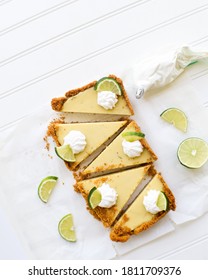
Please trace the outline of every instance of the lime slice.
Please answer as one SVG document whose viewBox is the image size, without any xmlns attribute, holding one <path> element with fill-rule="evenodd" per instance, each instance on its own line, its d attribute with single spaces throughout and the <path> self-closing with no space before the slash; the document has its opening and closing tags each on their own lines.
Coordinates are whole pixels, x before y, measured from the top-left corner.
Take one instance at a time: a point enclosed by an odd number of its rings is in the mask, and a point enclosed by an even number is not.
<svg viewBox="0 0 208 280">
<path fill-rule="evenodd" d="M 48 200 L 57 182 L 58 178 L 59 177 L 53 176 L 49 176 L 45 178 L 41 181 L 41 182 L 38 188 L 38 194 L 40 198 L 43 202 L 47 203 Z"/>
<path fill-rule="evenodd" d="M 181 143 L 178 148 L 177 155 L 179 160 L 181 164 L 189 168 L 199 168 L 205 164 L 208 159 L 208 143 L 203 140 L 199 138 L 191 137 L 192 138 L 188 138 Z"/>
<path fill-rule="evenodd" d="M 76 234 L 74 228 L 73 218 L 72 214 L 67 214 L 67 215 L 63 217 L 60 221 L 58 225 L 58 230 L 61 237 L 68 241 L 73 242 L 77 241 L 76 240 Z"/>
<path fill-rule="evenodd" d="M 141 132 L 129 132 L 131 131 L 122 133 L 122 137 L 127 141 L 132 142 L 138 140 L 139 140 L 145 137 L 145 136 L 146 135 Z"/>
<path fill-rule="evenodd" d="M 103 78 L 98 81 L 97 82 L 95 86 L 95 90 L 99 92 L 104 91 L 110 91 L 116 94 L 117 95 L 121 95 L 122 93 L 121 87 L 120 86 L 115 79 L 107 77 L 105 77 Z"/>
<path fill-rule="evenodd" d="M 161 118 L 169 123 L 173 124 L 176 128 L 184 132 L 186 132 L 187 131 L 188 121 L 186 116 L 184 112 L 179 109 L 175 108 L 170 108 L 162 112 L 160 116 Z"/>
<path fill-rule="evenodd" d="M 59 147 L 55 147 L 55 151 L 58 156 L 65 161 L 70 162 L 75 162 L 76 160 L 73 152 L 70 146 L 68 145 L 63 145 Z"/>
<path fill-rule="evenodd" d="M 98 206 L 102 199 L 102 197 L 100 191 L 95 187 L 93 187 L 90 191 L 88 195 L 88 201 L 90 208 L 94 209 L 94 208 Z"/>
<path fill-rule="evenodd" d="M 156 203 L 158 207 L 161 211 L 166 211 L 168 208 L 168 200 L 164 192 L 160 192 L 159 196 L 158 197 L 157 203 Z"/>
</svg>

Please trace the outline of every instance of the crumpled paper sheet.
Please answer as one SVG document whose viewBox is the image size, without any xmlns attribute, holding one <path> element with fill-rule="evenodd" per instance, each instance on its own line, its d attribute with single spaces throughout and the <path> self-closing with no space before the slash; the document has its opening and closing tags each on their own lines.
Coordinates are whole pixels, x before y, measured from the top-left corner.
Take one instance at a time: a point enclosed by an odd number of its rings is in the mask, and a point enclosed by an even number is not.
<svg viewBox="0 0 208 280">
<path fill-rule="evenodd" d="M 165 180 L 175 195 L 177 207 L 175 212 L 170 211 L 166 217 L 167 219 L 163 219 L 147 231 L 135 236 L 125 244 L 113 243 L 118 254 L 124 254 L 135 248 L 143 245 L 165 234 L 174 230 L 174 224 L 179 225 L 196 219 L 208 211 L 208 162 L 201 169 L 189 169 L 181 165 L 177 158 L 177 150 L 180 143 L 185 139 L 189 137 L 200 137 L 208 142 L 208 129 L 207 131 L 208 111 L 200 101 L 200 93 L 192 86 L 192 82 L 186 74 L 179 78 L 175 82 L 154 94 L 148 93 L 139 100 L 135 100 L 135 90 L 130 91 L 130 101 L 134 104 L 135 118 L 146 136 L 148 142 L 158 156 L 158 160 L 154 163 L 158 172 L 161 172 Z M 172 107 L 181 108 L 186 114 L 188 118 L 188 128 L 187 133 L 181 132 L 160 118 L 160 114 L 166 109 Z"/>
<path fill-rule="evenodd" d="M 51 113 L 51 109 L 44 108 L 18 125 L 7 133 L 5 132 L 4 139 L 1 139 L 0 165 L 1 175 L 1 193 L 6 198 L 11 217 L 22 241 L 25 243 L 31 258 L 40 259 L 109 259 L 115 256 L 115 251 L 109 238 L 109 234 L 100 223 L 91 216 L 86 209 L 86 205 L 84 199 L 72 189 L 74 181 L 71 171 L 67 170 L 64 162 L 55 155 L 53 147 L 49 153 L 45 148 L 45 143 L 43 140 Z M 61 238 L 58 232 L 58 224 L 61 218 L 68 213 L 72 213 L 77 236 L 77 242 L 73 243 L 68 242 Z M 59 177 L 58 183 L 53 192 L 49 201 L 46 205 L 39 199 L 37 191 L 41 179 L 50 175 L 55 175 Z M 52 160 L 49 156 L 53 156 Z"/>
<path fill-rule="evenodd" d="M 177 155 L 177 148 L 181 141 L 190 136 L 196 136 L 208 140 L 208 132 L 206 128 L 207 112 L 200 103 L 199 94 L 191 85 L 191 81 L 184 74 L 180 79 L 156 94 L 152 95 L 147 94 L 140 100 L 135 99 L 135 92 L 128 92 L 135 111 L 134 119 L 138 122 L 144 132 L 149 143 L 159 158 L 155 165 L 157 170 L 161 172 L 176 197 L 177 207 L 176 212 L 171 212 L 163 219 L 147 231 L 133 237 L 125 244 L 111 242 L 108 229 L 104 228 L 101 223 L 94 219 L 87 211 L 84 199 L 74 191 L 72 186 L 74 182 L 71 172 L 67 170 L 63 162 L 56 156 L 52 144 L 50 153 L 44 148 L 45 144 L 43 140 L 49 120 L 54 118 L 54 114 L 48 106 L 38 111 L 15 127 L 5 132 L 0 141 L 0 161 L 1 179 L 0 200 L 2 195 L 7 202 L 8 215 L 16 229 L 18 235 L 27 248 L 31 258 L 42 259 L 111 259 L 117 254 L 122 255 L 159 237 L 174 230 L 174 223 L 181 224 L 195 219 L 208 211 L 208 164 L 197 170 L 187 169 L 178 162 Z M 189 122 L 187 134 L 182 133 L 160 118 L 161 112 L 170 107 L 176 107 L 182 109 L 187 115 Z M 77 237 L 77 243 L 68 243 L 59 236 L 57 228 L 60 219 L 69 212 L 73 213 Z M 45 204 L 40 201 L 37 194 L 37 190 L 40 180 L 49 175 L 57 175 L 59 179 L 58 184 L 53 193 L 49 202 Z"/>
<path fill-rule="evenodd" d="M 200 93 L 195 90 L 188 76 L 184 75 L 170 86 L 163 89 L 154 94 L 148 94 L 138 101 L 138 106 L 134 106 L 138 122 L 141 126 L 146 134 L 147 139 L 159 158 L 155 164 L 158 170 L 161 171 L 170 187 L 176 196 L 177 202 L 177 207 L 176 212 L 171 212 L 171 218 L 178 224 L 194 219 L 200 216 L 208 210 L 207 198 L 208 192 L 208 162 L 201 169 L 189 169 L 181 165 L 177 158 L 177 150 L 180 143 L 185 139 L 189 137 L 198 137 L 208 141 L 208 132 L 207 128 L 208 114 L 208 110 L 202 104 L 200 100 Z M 160 115 L 166 108 L 175 107 L 184 111 L 188 119 L 188 128 L 187 133 L 183 133 L 161 119 Z M 178 217 L 180 212 L 181 218 Z"/>
</svg>

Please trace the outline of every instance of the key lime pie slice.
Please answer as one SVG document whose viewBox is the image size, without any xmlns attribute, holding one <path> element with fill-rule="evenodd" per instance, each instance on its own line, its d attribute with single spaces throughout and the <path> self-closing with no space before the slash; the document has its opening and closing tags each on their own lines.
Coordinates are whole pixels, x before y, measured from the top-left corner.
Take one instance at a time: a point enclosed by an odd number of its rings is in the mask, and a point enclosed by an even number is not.
<svg viewBox="0 0 208 280">
<path fill-rule="evenodd" d="M 151 163 L 155 161 L 157 157 L 152 150 L 144 137 L 138 140 L 132 141 L 125 137 L 129 134 L 135 134 L 142 135 L 139 127 L 135 121 L 131 121 L 127 127 L 113 140 L 97 158 L 88 165 L 86 169 L 81 172 L 80 175 L 82 178 L 86 178 L 90 176 L 94 173 L 101 172 L 113 172 L 121 168 L 124 169 L 129 167 L 138 166 L 142 164 Z"/>
<path fill-rule="evenodd" d="M 77 113 L 81 113 L 106 114 L 128 116 L 134 115 L 134 112 L 124 87 L 122 80 L 113 75 L 108 76 L 110 77 L 105 77 L 97 81 L 92 82 L 80 88 L 68 91 L 64 97 L 54 98 L 52 99 L 51 104 L 52 108 L 56 111 L 64 112 Z"/>
<path fill-rule="evenodd" d="M 153 225 L 166 214 L 170 210 L 175 210 L 175 199 L 171 191 L 160 174 L 157 173 L 138 196 L 123 215 L 114 226 L 111 231 L 110 236 L 113 241 L 125 242 L 129 239 L 131 235 L 137 234 L 147 229 Z"/>
<path fill-rule="evenodd" d="M 62 155 L 58 153 L 69 152 L 74 154 L 69 157 L 73 160 L 70 162 L 65 161 L 67 166 L 70 170 L 76 170 L 80 163 L 86 159 L 90 155 L 100 147 L 115 134 L 127 125 L 127 121 L 104 122 L 86 123 L 72 123 L 68 124 L 57 121 L 50 124 L 48 128 L 48 135 L 51 135 L 55 141 L 58 147 L 63 147 L 60 149 L 56 148 L 56 152 L 62 159 L 66 159 L 66 155 Z"/>
<path fill-rule="evenodd" d="M 140 167 L 115 173 L 108 175 L 95 178 L 91 179 L 84 180 L 76 183 L 75 188 L 77 191 L 81 192 L 87 203 L 88 207 L 87 207 L 90 212 L 103 223 L 105 227 L 110 227 L 120 212 L 127 203 L 129 199 L 133 193 L 147 173 L 147 172 L 150 167 L 150 165 L 144 167 Z M 90 201 L 90 197 L 94 188 L 100 191 L 100 199 L 98 206 L 94 208 Z"/>
</svg>

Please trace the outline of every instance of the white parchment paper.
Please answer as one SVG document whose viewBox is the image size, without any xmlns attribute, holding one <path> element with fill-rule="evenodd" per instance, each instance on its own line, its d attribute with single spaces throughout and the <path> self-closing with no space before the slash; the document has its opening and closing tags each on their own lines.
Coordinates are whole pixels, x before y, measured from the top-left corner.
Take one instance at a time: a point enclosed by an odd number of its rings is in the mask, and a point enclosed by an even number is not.
<svg viewBox="0 0 208 280">
<path fill-rule="evenodd" d="M 168 214 L 165 218 L 149 230 L 131 238 L 126 244 L 111 243 L 108 230 L 105 228 L 86 211 L 86 205 L 81 195 L 74 192 L 73 187 L 74 180 L 71 172 L 67 170 L 63 162 L 56 156 L 52 145 L 49 153 L 45 148 L 45 144 L 43 140 L 49 121 L 53 118 L 54 114 L 48 105 L 2 134 L 0 140 L 0 165 L 1 177 L 0 200 L 4 201 L 8 216 L 15 228 L 19 237 L 27 248 L 30 258 L 43 259 L 110 259 L 117 255 L 123 254 L 174 230 L 174 223 L 179 224 L 193 220 L 208 211 L 208 164 L 197 170 L 186 169 L 177 160 L 177 147 L 186 137 L 195 136 L 208 140 L 208 132 L 206 125 L 208 118 L 207 112 L 199 101 L 198 92 L 194 90 L 189 79 L 184 75 L 169 87 L 153 95 L 146 94 L 140 101 L 135 98 L 135 92 L 128 92 L 135 111 L 134 118 L 141 127 L 149 143 L 159 158 L 155 165 L 162 174 L 175 195 L 177 204 L 177 210 Z M 180 132 L 160 118 L 161 112 L 170 107 L 176 107 L 182 109 L 187 115 L 189 122 L 187 134 Z M 77 243 L 68 243 L 60 237 L 57 228 L 59 220 L 68 213 L 73 213 L 77 237 Z M 37 189 L 41 179 L 50 175 L 55 175 L 60 178 L 49 202 L 45 204 L 40 201 L 37 194 Z"/>
<path fill-rule="evenodd" d="M 1 192 L 6 199 L 8 207 L 10 211 L 10 216 L 20 234 L 22 241 L 26 244 L 32 258 L 43 259 L 108 259 L 115 256 L 115 251 L 110 241 L 108 232 L 104 230 L 102 225 L 95 220 L 86 210 L 85 202 L 80 195 L 73 191 L 73 186 L 74 180 L 71 172 L 67 170 L 64 163 L 55 154 L 53 148 L 49 153 L 45 148 L 45 143 L 43 140 L 51 113 L 51 109 L 44 108 L 21 123 L 4 135 L 1 141 L 2 146 L 0 159 L 1 181 Z M 58 224 L 61 218 L 68 213 L 72 213 L 74 218 L 74 222 L 77 235 L 77 242 L 73 243 L 67 242 L 59 236 L 58 229 Z M 58 183 L 52 194 L 50 201 L 46 204 L 40 201 L 37 192 L 39 183 L 41 179 L 50 175 L 55 175 L 59 177 Z"/>
</svg>

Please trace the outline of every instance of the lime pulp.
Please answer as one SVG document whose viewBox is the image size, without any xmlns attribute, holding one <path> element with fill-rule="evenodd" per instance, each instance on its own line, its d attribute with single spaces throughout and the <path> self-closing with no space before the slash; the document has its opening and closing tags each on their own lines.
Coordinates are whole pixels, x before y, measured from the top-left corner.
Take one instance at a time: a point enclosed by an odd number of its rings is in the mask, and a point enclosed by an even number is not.
<svg viewBox="0 0 208 280">
<path fill-rule="evenodd" d="M 162 112 L 160 116 L 162 119 L 176 127 L 178 129 L 184 132 L 188 131 L 187 130 L 188 125 L 188 121 L 186 116 L 184 112 L 181 110 L 177 108 L 169 108 Z"/>
<path fill-rule="evenodd" d="M 127 141 L 132 142 L 138 140 L 139 140 L 145 137 L 145 134 L 141 132 L 131 131 L 127 131 L 129 132 L 124 132 L 122 133 L 122 137 Z"/>
<path fill-rule="evenodd" d="M 53 176 L 49 176 L 45 178 L 44 178 L 39 185 L 38 189 L 38 193 L 39 197 L 43 202 L 47 203 L 51 194 L 53 190 L 56 185 L 58 178 L 59 177 Z"/>
<path fill-rule="evenodd" d="M 61 145 L 63 146 L 55 147 L 55 151 L 58 156 L 62 159 L 67 162 L 75 162 L 76 160 L 73 152 L 70 146 L 68 145 Z"/>
<path fill-rule="evenodd" d="M 157 200 L 157 204 L 158 208 L 162 211 L 166 211 L 168 207 L 168 200 L 164 192 L 160 192 L 160 193 Z"/>
<path fill-rule="evenodd" d="M 97 82 L 95 86 L 95 90 L 98 92 L 105 91 L 110 91 L 116 94 L 117 95 L 121 95 L 122 93 L 121 87 L 120 86 L 116 80 L 112 78 L 108 77 L 105 77 L 103 78 L 98 81 Z"/>
<path fill-rule="evenodd" d="M 74 227 L 73 217 L 72 214 L 67 214 L 67 215 L 63 217 L 60 221 L 58 225 L 58 229 L 59 233 L 63 239 L 64 239 L 71 242 L 75 242 L 76 240 L 76 235 Z"/>
<path fill-rule="evenodd" d="M 93 187 L 90 191 L 88 195 L 88 201 L 90 208 L 94 209 L 95 208 L 98 206 L 102 199 L 102 197 L 100 191 L 95 187 Z"/>
<path fill-rule="evenodd" d="M 194 137 L 193 137 L 185 139 L 180 145 L 179 145 L 177 153 L 178 158 L 181 164 L 189 168 L 199 168 L 201 167 L 207 162 L 208 158 L 208 143 L 206 142 L 202 139 Z"/>
</svg>

